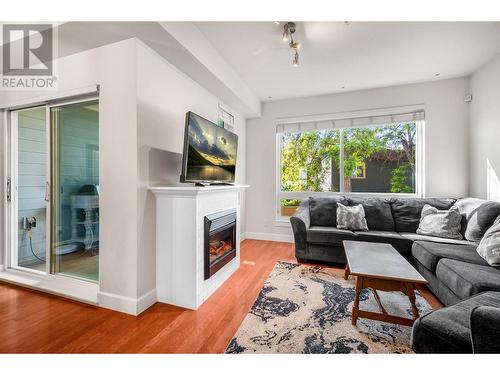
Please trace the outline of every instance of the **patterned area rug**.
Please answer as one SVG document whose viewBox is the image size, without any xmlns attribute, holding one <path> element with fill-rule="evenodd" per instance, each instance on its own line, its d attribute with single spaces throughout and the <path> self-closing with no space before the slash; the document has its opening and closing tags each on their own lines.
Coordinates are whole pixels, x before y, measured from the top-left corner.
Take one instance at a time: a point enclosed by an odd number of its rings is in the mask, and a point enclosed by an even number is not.
<svg viewBox="0 0 500 375">
<path fill-rule="evenodd" d="M 360 318 L 354 327 L 351 323 L 351 313 L 354 296 L 355 278 L 351 276 L 347 281 L 330 269 L 317 266 L 308 266 L 282 262 L 278 262 L 270 275 L 252 308 L 227 348 L 225 353 L 407 353 L 411 353 L 410 342 L 411 327 L 403 326 Z M 411 317 L 411 306 L 407 296 L 399 292 L 379 292 L 382 303 L 389 314 Z M 360 296 L 360 308 L 369 311 L 380 311 L 371 290 L 364 289 Z M 432 310 L 430 306 L 420 294 L 416 292 L 417 306 L 421 315 Z"/>
</svg>

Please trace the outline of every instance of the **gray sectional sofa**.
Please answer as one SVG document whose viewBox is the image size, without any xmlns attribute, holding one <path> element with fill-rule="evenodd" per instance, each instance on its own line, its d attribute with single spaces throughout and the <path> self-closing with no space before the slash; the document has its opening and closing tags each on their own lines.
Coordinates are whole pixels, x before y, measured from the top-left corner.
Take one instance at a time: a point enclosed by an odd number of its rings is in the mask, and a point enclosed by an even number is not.
<svg viewBox="0 0 500 375">
<path fill-rule="evenodd" d="M 472 198 L 453 199 L 433 198 L 426 199 L 412 198 L 363 198 L 332 195 L 333 196 L 311 197 L 302 202 L 298 210 L 290 219 L 295 241 L 295 251 L 298 261 L 315 262 L 327 262 L 345 264 L 346 260 L 342 241 L 351 240 L 390 243 L 427 279 L 429 288 L 445 306 L 450 306 L 477 295 L 481 296 L 486 292 L 493 292 L 495 302 L 485 306 L 500 306 L 500 269 L 490 266 L 476 251 L 480 239 L 500 214 L 500 203 Z M 448 209 L 456 204 L 462 215 L 462 240 L 449 239 L 422 235 L 416 233 L 419 224 L 422 208 L 426 204 L 442 209 Z M 338 202 L 349 206 L 363 204 L 369 231 L 353 231 L 336 228 L 336 210 Z M 473 308 L 477 307 L 478 300 L 473 300 L 472 304 L 457 305 L 459 310 L 467 316 L 462 319 L 466 325 L 462 331 L 469 330 L 469 320 Z M 433 330 L 425 324 L 435 319 L 433 313 L 421 318 L 416 325 L 419 332 Z M 444 332 L 455 333 L 459 331 L 446 329 L 447 315 L 441 312 L 436 319 L 444 318 L 444 323 L 430 326 L 445 328 Z M 415 350 L 423 352 L 441 351 L 441 349 L 415 344 Z M 472 347 L 469 339 L 468 345 L 450 346 L 451 351 L 463 352 Z M 439 337 L 447 336 L 440 330 L 433 332 Z M 499 320 L 495 323 L 500 325 L 500 309 Z M 438 341 L 430 339 L 429 343 Z"/>
</svg>

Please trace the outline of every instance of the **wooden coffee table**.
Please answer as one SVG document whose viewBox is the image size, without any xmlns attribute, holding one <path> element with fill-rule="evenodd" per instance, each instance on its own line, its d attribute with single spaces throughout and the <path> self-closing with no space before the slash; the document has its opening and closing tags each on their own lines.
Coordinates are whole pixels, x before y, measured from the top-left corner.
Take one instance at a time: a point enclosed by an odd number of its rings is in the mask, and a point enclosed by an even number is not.
<svg viewBox="0 0 500 375">
<path fill-rule="evenodd" d="M 358 317 L 398 324 L 412 326 L 419 315 L 415 302 L 415 295 L 414 290 L 416 284 L 427 284 L 427 282 L 400 253 L 389 244 L 355 241 L 343 241 L 347 262 L 344 279 L 348 279 L 349 274 L 357 277 L 356 281 L 354 305 L 352 311 L 352 324 L 356 325 Z M 405 293 L 409 298 L 412 308 L 413 319 L 388 314 L 381 303 L 377 290 L 386 291 L 399 291 Z M 381 313 L 359 310 L 359 295 L 364 288 L 371 288 Z"/>
</svg>

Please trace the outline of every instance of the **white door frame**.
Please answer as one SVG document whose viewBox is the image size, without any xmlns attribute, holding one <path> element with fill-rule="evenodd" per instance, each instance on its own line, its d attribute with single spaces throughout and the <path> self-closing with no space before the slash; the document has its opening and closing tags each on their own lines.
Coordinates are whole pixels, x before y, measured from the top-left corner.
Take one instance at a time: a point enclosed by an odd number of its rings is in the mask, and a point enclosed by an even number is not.
<svg viewBox="0 0 500 375">
<path fill-rule="evenodd" d="M 38 103 L 4 111 L 4 120 L 6 125 L 4 133 L 5 137 L 4 142 L 5 147 L 4 182 L 10 177 L 10 199 L 4 198 L 5 237 L 4 242 L 5 245 L 4 264 L 5 269 L 12 269 L 48 277 L 69 277 L 63 275 L 51 274 L 52 258 L 52 235 L 51 231 L 52 227 L 51 219 L 52 193 L 52 146 L 53 134 L 51 120 L 51 109 L 55 107 L 91 101 L 100 99 L 98 93 L 94 95 L 86 95 L 82 98 L 76 99 L 74 97 L 66 99 L 59 98 L 51 103 Z M 17 189 L 18 183 L 17 173 L 18 163 L 17 141 L 18 130 L 17 113 L 22 110 L 45 107 L 46 111 L 46 148 L 47 152 L 46 165 L 46 243 L 46 253 L 45 272 L 23 267 L 17 265 L 18 237 L 18 193 Z M 75 278 L 90 282 L 91 281 L 75 277 Z"/>
</svg>

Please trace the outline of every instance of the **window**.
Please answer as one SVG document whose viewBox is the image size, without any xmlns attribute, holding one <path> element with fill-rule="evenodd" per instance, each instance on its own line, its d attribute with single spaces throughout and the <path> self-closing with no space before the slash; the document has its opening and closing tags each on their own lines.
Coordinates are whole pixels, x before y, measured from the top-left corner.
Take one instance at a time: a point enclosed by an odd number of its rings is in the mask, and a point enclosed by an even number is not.
<svg viewBox="0 0 500 375">
<path fill-rule="evenodd" d="M 351 179 L 361 179 L 366 178 L 366 165 L 363 163 L 355 166 L 351 175 Z"/>
<path fill-rule="evenodd" d="M 309 126 L 306 131 L 281 125 L 277 133 L 278 149 L 278 202 L 277 216 L 282 217 L 292 216 L 301 201 L 308 196 L 330 192 L 346 194 L 400 194 L 419 195 L 418 177 L 420 169 L 416 151 L 420 148 L 418 133 L 424 120 L 420 119 L 411 121 L 389 122 L 375 125 L 351 126 L 336 128 L 334 122 L 330 122 L 330 128 L 310 130 Z"/>
<path fill-rule="evenodd" d="M 323 131 L 296 133 L 282 133 L 280 141 L 281 147 L 281 191 L 313 191 L 318 192 L 339 191 L 338 180 L 335 186 L 332 169 L 337 169 L 340 147 L 340 130 L 325 130 Z"/>
<path fill-rule="evenodd" d="M 416 193 L 415 164 L 416 142 L 416 130 L 417 126 L 415 122 L 360 128 L 351 128 L 343 129 L 344 193 Z"/>
</svg>

